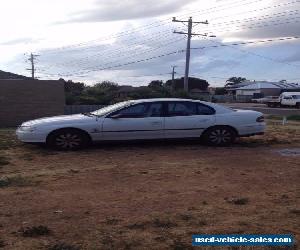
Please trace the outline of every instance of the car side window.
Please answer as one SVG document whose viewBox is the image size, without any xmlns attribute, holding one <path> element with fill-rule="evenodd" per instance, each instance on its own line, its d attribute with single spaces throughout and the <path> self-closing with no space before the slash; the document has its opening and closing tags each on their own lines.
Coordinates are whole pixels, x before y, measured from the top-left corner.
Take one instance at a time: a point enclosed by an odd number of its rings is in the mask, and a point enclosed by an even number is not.
<svg viewBox="0 0 300 250">
<path fill-rule="evenodd" d="M 149 103 L 148 106 L 147 111 L 145 113 L 145 117 L 160 117 L 162 113 L 162 103 L 158 102 L 154 103 Z"/>
<path fill-rule="evenodd" d="M 119 115 L 121 119 L 122 118 L 137 118 L 144 117 L 145 112 L 147 107 L 147 105 L 143 103 L 144 104 L 139 104 L 133 105 L 129 107 L 122 109 L 118 111 L 111 115 Z"/>
<path fill-rule="evenodd" d="M 162 108 L 162 103 L 157 103 L 144 103 L 133 105 L 131 106 L 118 111 L 110 115 L 110 116 L 119 115 L 119 118 L 134 118 L 153 117 L 159 117 L 161 116 Z"/>
<path fill-rule="evenodd" d="M 200 104 L 202 103 L 197 103 L 197 111 L 198 115 L 211 115 L 215 114 L 215 110 L 212 108 L 206 105 Z"/>
<path fill-rule="evenodd" d="M 168 116 L 186 116 L 197 115 L 197 110 L 196 103 L 190 102 L 169 102 L 168 105 Z"/>
</svg>

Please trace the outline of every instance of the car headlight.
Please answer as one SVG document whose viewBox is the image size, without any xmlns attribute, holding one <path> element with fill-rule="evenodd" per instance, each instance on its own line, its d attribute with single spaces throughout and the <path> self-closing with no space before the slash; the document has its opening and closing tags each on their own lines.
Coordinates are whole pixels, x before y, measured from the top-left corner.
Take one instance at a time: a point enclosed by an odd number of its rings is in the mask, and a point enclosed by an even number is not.
<svg viewBox="0 0 300 250">
<path fill-rule="evenodd" d="M 27 132 L 32 132 L 37 129 L 35 128 L 37 127 L 30 126 L 20 126 L 19 129 L 20 131 Z"/>
</svg>

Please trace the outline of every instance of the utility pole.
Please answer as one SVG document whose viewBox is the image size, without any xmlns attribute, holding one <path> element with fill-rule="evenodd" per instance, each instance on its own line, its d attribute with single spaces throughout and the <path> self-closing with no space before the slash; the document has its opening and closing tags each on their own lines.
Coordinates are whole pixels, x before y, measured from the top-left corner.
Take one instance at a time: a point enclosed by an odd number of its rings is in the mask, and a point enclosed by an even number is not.
<svg viewBox="0 0 300 250">
<path fill-rule="evenodd" d="M 175 68 L 178 66 L 172 66 L 172 85 L 174 88 L 175 80 L 174 82 L 175 78 L 175 73 L 176 75 Z"/>
<path fill-rule="evenodd" d="M 187 35 L 187 40 L 186 59 L 185 73 L 184 82 L 184 90 L 187 91 L 189 90 L 188 85 L 189 70 L 190 60 L 190 53 L 191 39 L 193 35 L 206 36 L 209 34 L 198 34 L 192 33 L 193 24 L 208 24 L 208 22 L 207 20 L 203 22 L 194 22 L 191 16 L 188 21 L 178 20 L 174 16 L 172 21 L 175 22 L 188 23 L 188 32 L 180 32 L 174 31 L 174 33 L 178 34 L 182 34 Z"/>
<path fill-rule="evenodd" d="M 29 58 L 28 59 L 28 60 L 31 64 L 31 68 L 29 69 L 25 69 L 32 72 L 31 73 L 32 79 L 35 79 L 35 69 L 36 71 L 35 67 L 35 63 L 36 57 L 40 56 L 38 55 L 34 55 L 36 54 L 31 53 Z"/>
</svg>

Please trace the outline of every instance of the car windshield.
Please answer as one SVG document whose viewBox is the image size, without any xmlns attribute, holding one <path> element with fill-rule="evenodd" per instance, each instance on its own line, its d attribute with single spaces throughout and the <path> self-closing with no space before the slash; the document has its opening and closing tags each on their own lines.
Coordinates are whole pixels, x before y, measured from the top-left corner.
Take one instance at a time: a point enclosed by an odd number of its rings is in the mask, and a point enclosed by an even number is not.
<svg viewBox="0 0 300 250">
<path fill-rule="evenodd" d="M 112 105 L 110 105 L 100 109 L 93 112 L 90 113 L 97 116 L 102 116 L 119 109 L 126 106 L 130 104 L 130 101 L 124 101 L 126 102 L 122 102 Z"/>
</svg>

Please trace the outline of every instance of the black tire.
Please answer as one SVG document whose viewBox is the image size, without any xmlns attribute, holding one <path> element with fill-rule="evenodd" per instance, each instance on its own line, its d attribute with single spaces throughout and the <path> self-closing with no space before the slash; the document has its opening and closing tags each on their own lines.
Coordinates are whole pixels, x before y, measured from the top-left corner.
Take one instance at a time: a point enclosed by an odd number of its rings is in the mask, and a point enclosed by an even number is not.
<svg viewBox="0 0 300 250">
<path fill-rule="evenodd" d="M 300 103 L 296 103 L 296 108 L 300 109 Z"/>
<path fill-rule="evenodd" d="M 62 129 L 55 131 L 48 136 L 47 141 L 47 145 L 52 148 L 59 150 L 67 151 L 68 150 L 78 150 L 86 147 L 90 144 L 90 140 L 89 136 L 82 131 L 75 129 Z"/>
<path fill-rule="evenodd" d="M 232 128 L 225 126 L 216 126 L 218 127 L 213 127 L 204 132 L 202 139 L 204 139 L 205 143 L 211 146 L 227 146 L 233 143 L 235 140 L 237 136 L 237 134 Z"/>
</svg>

